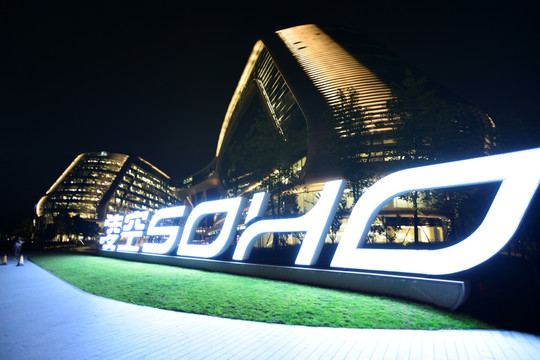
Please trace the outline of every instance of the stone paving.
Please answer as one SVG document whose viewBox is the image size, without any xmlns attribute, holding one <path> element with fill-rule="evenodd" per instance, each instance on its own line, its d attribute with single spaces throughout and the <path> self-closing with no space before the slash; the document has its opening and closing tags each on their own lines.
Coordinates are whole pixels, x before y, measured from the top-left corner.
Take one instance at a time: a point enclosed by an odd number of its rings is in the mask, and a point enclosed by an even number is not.
<svg viewBox="0 0 540 360">
<path fill-rule="evenodd" d="M 26 259 L 23 266 L 16 266 L 17 260 L 10 258 L 7 265 L 0 265 L 0 359 L 241 359 L 521 359 L 540 359 L 540 336 L 512 331 L 471 330 L 467 331 L 445 330 L 430 331 L 321 328 L 261 323 L 189 314 L 124 303 L 85 293 L 44 270 Z"/>
</svg>

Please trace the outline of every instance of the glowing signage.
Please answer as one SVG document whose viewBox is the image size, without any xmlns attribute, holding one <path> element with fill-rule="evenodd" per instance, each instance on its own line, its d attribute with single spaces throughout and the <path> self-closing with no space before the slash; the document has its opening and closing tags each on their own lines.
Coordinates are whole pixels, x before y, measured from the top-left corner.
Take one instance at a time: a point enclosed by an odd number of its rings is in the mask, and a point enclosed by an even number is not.
<svg viewBox="0 0 540 360">
<path fill-rule="evenodd" d="M 142 252 L 148 253 L 165 254 L 171 252 L 178 241 L 178 236 L 181 229 L 179 226 L 155 226 L 163 219 L 183 218 L 186 211 L 186 206 L 178 206 L 174 207 L 161 209 L 156 212 L 152 218 L 147 231 L 147 235 L 152 236 L 167 236 L 167 240 L 162 243 L 151 243 L 145 242 L 142 247 Z"/>
<path fill-rule="evenodd" d="M 139 247 L 131 244 L 135 238 L 139 238 L 143 236 L 143 232 L 146 228 L 145 221 L 147 220 L 149 213 L 148 211 L 137 211 L 137 212 L 125 215 L 124 223 L 122 229 L 121 237 L 126 237 L 126 243 L 123 245 L 118 245 L 116 250 L 123 251 L 138 251 Z"/>
<path fill-rule="evenodd" d="M 345 186 L 345 181 L 341 180 L 326 183 L 324 188 L 321 197 L 313 209 L 304 215 L 297 218 L 287 219 L 281 219 L 261 220 L 248 227 L 241 236 L 237 245 L 232 259 L 242 261 L 248 258 L 256 237 L 264 233 L 293 232 L 307 232 L 295 262 L 298 265 L 313 265 L 318 258 L 327 232 L 334 216 L 340 199 Z"/>
<path fill-rule="evenodd" d="M 201 203 L 194 208 L 187 221 L 186 226 L 178 247 L 177 255 L 191 256 L 205 258 L 209 258 L 217 256 L 224 252 L 228 247 L 233 239 L 246 199 L 240 198 L 232 198 Z M 218 213 L 227 213 L 226 217 L 219 235 L 212 243 L 205 245 L 198 245 L 189 243 L 193 236 L 199 223 L 203 217 Z"/>
<path fill-rule="evenodd" d="M 469 269 L 485 261 L 502 249 L 515 232 L 538 186 L 540 179 L 540 149 L 525 151 L 415 168 L 396 172 L 380 180 L 367 190 L 354 207 L 331 264 L 332 267 L 372 270 L 378 270 L 437 275 L 453 273 Z M 480 184 L 490 182 L 502 182 L 500 187 L 485 218 L 476 231 L 467 238 L 452 246 L 436 250 L 423 250 L 369 249 L 363 248 L 369 227 L 380 210 L 388 200 L 410 191 Z"/>
<path fill-rule="evenodd" d="M 104 227 L 106 228 L 106 235 L 100 238 L 100 244 L 102 244 L 102 249 L 105 250 L 112 250 L 112 251 L 116 250 L 116 242 L 119 240 L 122 227 L 124 220 L 124 215 L 108 215 L 104 223 Z"/>
<path fill-rule="evenodd" d="M 331 267 L 437 275 L 448 274 L 466 270 L 482 263 L 502 249 L 515 233 L 540 181 L 540 148 L 529 150 L 409 169 L 390 174 L 367 189 L 355 205 L 349 218 L 331 263 Z M 475 232 L 457 244 L 442 249 L 432 250 L 365 249 L 364 245 L 371 225 L 383 206 L 393 198 L 412 191 L 473 185 L 500 181 L 500 187 L 484 220 Z M 203 258 L 212 258 L 220 255 L 230 247 L 236 234 L 242 213 L 247 203 L 246 199 L 239 197 L 200 203 L 187 217 L 187 209 L 183 206 L 162 209 L 155 212 L 146 228 L 149 213 L 141 211 L 126 215 L 109 215 L 105 221 L 106 233 L 100 240 L 103 250 L 167 254 L 173 251 L 178 243 L 176 255 Z M 343 179 L 326 183 L 317 204 L 307 213 L 299 217 L 287 219 L 256 219 L 261 217 L 267 204 L 268 194 L 259 192 L 253 196 L 244 221 L 245 228 L 236 245 L 232 259 L 236 261 L 244 261 L 248 259 L 256 238 L 265 233 L 288 232 L 306 232 L 295 263 L 299 265 L 312 265 L 316 263 L 345 186 Z M 225 214 L 219 235 L 211 242 L 198 244 L 193 241 L 197 227 L 204 217 L 217 214 Z M 133 243 L 135 238 L 150 237 L 158 235 L 166 237 L 166 241 L 155 243 L 145 242 L 140 246 Z M 161 220 L 188 217 L 185 226 L 158 226 Z M 125 238 L 123 244 L 117 244 L 121 238 Z"/>
</svg>

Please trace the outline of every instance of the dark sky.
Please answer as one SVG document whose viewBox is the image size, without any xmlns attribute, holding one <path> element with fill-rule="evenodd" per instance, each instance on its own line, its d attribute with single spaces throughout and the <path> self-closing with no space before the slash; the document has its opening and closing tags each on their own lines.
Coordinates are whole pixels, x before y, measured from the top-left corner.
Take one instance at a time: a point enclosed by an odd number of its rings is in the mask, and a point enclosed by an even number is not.
<svg viewBox="0 0 540 360">
<path fill-rule="evenodd" d="M 491 116 L 502 128 L 521 129 L 527 137 L 521 146 L 540 145 L 538 133 L 525 129 L 524 124 L 537 124 L 540 102 L 538 59 L 539 26 L 533 2 L 450 2 L 444 6 L 435 1 L 418 4 L 410 1 L 390 2 L 380 0 L 377 5 L 360 1 L 348 2 L 331 1 L 319 7 L 312 1 L 302 5 L 296 2 L 251 2 L 244 7 L 227 4 L 213 7 L 207 2 L 187 7 L 177 2 L 127 2 L 122 6 L 104 2 L 15 2 L 2 4 L 2 56 L 0 114 L 2 120 L 1 143 L 2 218 L 22 213 L 31 214 L 34 205 L 75 157 L 82 152 L 103 150 L 141 156 L 175 178 L 186 176 L 207 164 L 213 157 L 222 120 L 248 57 L 257 39 L 265 33 L 305 23 L 337 24 L 351 27 L 380 43 Z"/>
</svg>

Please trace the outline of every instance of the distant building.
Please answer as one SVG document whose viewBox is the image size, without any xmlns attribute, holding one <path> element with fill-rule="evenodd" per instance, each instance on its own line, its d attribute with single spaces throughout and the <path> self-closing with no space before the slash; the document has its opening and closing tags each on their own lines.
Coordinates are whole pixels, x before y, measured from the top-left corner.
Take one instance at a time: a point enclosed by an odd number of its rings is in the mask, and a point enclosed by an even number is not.
<svg viewBox="0 0 540 360">
<path fill-rule="evenodd" d="M 333 109 L 341 102 L 337 92 L 353 89 L 358 95 L 358 102 L 372 115 L 373 121 L 368 125 L 370 149 L 366 152 L 354 156 L 369 158 L 370 167 L 376 174 L 383 175 L 399 167 L 400 157 L 396 155 L 395 141 L 391 136 L 396 127 L 387 116 L 387 102 L 392 99 L 391 84 L 401 82 L 408 67 L 404 62 L 380 46 L 347 29 L 308 24 L 277 31 L 256 42 L 233 95 L 224 119 L 218 140 L 215 159 L 201 170 L 179 182 L 179 194 L 192 206 L 200 202 L 230 196 L 247 195 L 256 189 L 260 190 L 277 169 L 285 169 L 283 179 L 285 183 L 293 178 L 300 184 L 296 191 L 296 211 L 302 214 L 311 208 L 325 181 L 343 177 L 336 165 L 336 155 L 329 143 L 338 131 L 345 137 L 353 130 L 329 122 Z M 438 88 L 440 94 L 448 101 L 459 105 L 460 112 L 470 123 L 459 131 L 465 132 L 474 127 L 482 127 L 487 134 L 495 126 L 486 114 Z M 412 215 L 405 201 L 397 199 L 385 209 L 387 216 L 404 218 Z M 493 145 L 493 140 L 487 135 L 472 145 L 478 155 L 486 154 Z M 440 242 L 442 230 L 437 228 L 430 236 Z M 351 207 L 350 196 L 346 199 Z"/>
<path fill-rule="evenodd" d="M 79 154 L 71 164 L 38 202 L 36 208 L 37 221 L 41 229 L 53 223 L 56 218 L 79 216 L 83 219 L 101 223 L 108 213 L 127 213 L 139 210 L 151 210 L 173 205 L 179 202 L 171 183 L 170 177 L 153 165 L 139 157 L 102 151 Z"/>
</svg>

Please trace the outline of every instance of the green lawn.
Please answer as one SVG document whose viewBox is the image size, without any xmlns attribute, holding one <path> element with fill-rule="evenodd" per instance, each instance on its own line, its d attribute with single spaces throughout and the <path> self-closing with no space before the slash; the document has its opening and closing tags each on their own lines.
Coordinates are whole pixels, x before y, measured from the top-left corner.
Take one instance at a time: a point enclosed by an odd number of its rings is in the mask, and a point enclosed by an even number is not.
<svg viewBox="0 0 540 360">
<path fill-rule="evenodd" d="M 207 315 L 264 322 L 315 326 L 398 329 L 482 329 L 490 326 L 465 315 L 438 309 L 425 305 L 390 298 L 337 290 L 326 289 L 278 281 L 202 271 L 162 265 L 133 262 L 96 256 L 61 254 L 33 255 L 30 260 L 83 290 L 101 296 L 127 302 L 160 308 Z"/>
</svg>

